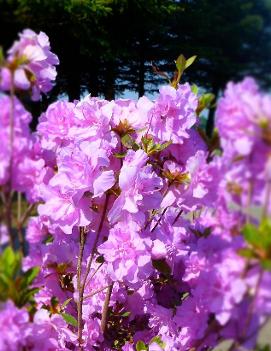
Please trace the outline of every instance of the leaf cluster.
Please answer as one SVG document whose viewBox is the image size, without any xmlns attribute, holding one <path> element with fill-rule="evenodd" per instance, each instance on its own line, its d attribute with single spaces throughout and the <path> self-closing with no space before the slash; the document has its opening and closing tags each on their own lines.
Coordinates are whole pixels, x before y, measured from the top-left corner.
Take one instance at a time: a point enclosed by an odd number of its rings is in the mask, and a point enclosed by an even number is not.
<svg viewBox="0 0 271 351">
<path fill-rule="evenodd" d="M 26 305 L 34 303 L 33 296 L 37 293 L 39 289 L 35 287 L 32 287 L 32 283 L 37 276 L 39 272 L 39 268 L 35 267 L 31 268 L 24 272 L 21 267 L 22 261 L 22 257 L 20 253 L 14 251 L 9 246 L 1 253 L 0 260 L 0 301 L 5 301 L 11 299 L 18 307 L 22 307 Z"/>
<path fill-rule="evenodd" d="M 248 247 L 239 250 L 239 254 L 249 259 L 255 259 L 259 260 L 262 267 L 267 270 L 271 271 L 271 220 L 265 217 L 261 222 L 259 226 L 257 226 L 251 223 L 247 223 L 243 228 L 242 232 L 245 239 L 248 245 Z"/>
</svg>

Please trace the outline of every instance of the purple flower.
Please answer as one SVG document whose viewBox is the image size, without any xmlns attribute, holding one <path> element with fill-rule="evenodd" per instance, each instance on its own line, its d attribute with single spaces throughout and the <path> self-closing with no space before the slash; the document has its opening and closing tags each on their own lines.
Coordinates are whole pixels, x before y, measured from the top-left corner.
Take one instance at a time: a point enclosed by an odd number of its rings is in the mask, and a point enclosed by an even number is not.
<svg viewBox="0 0 271 351">
<path fill-rule="evenodd" d="M 108 272 L 112 280 L 123 281 L 130 283 L 136 283 L 140 280 L 145 279 L 149 276 L 152 270 L 151 267 L 151 256 L 150 251 L 151 241 L 140 237 L 138 225 L 134 222 L 122 223 L 120 222 L 111 230 L 107 241 L 99 246 L 98 251 L 103 254 L 108 267 Z"/>
<path fill-rule="evenodd" d="M 65 348 L 66 343 L 70 342 L 74 343 L 76 340 L 76 336 L 68 327 L 62 316 L 57 314 L 49 315 L 49 310 L 41 309 L 35 313 L 34 319 L 32 324 L 30 325 L 29 332 L 26 338 L 28 344 L 32 346 L 32 350 L 35 351 L 67 350 L 66 346 Z"/>
<path fill-rule="evenodd" d="M 10 300 L 5 303 L 0 303 L 0 326 L 1 330 L 0 347 L 0 351 L 4 351 L 8 350 L 13 351 L 17 351 L 24 348 L 26 344 L 25 338 L 28 331 L 29 325 L 28 326 L 29 320 L 28 312 L 24 309 L 18 309 Z"/>
<path fill-rule="evenodd" d="M 137 101 L 130 100 L 128 99 L 124 99 L 116 100 L 114 105 L 112 117 L 112 126 L 118 130 L 118 127 L 123 134 L 129 130 L 132 131 L 132 130 L 140 132 L 143 128 L 145 130 L 148 128 L 146 127 L 148 120 L 148 114 L 150 110 L 153 106 L 153 103 L 149 99 L 144 96 Z"/>
<path fill-rule="evenodd" d="M 197 96 L 191 91 L 189 84 L 178 85 L 177 90 L 170 86 L 163 86 L 160 90 L 160 94 L 155 102 L 154 107 L 150 110 L 149 115 L 150 131 L 155 137 L 157 139 L 164 142 L 171 141 L 177 144 L 182 144 L 184 140 L 189 137 L 188 131 L 196 122 L 196 111 L 198 104 Z"/>
<path fill-rule="evenodd" d="M 68 142 L 68 133 L 71 127 L 75 125 L 80 122 L 77 122 L 75 106 L 73 103 L 61 101 L 59 101 L 50 105 L 45 113 L 42 114 L 39 120 L 39 124 L 37 129 L 40 136 L 42 137 L 41 142 L 43 148 L 51 150 L 56 150 L 57 147 L 62 145 Z"/>
<path fill-rule="evenodd" d="M 19 34 L 19 40 L 15 42 L 8 52 L 8 55 L 6 65 L 0 72 L 0 83 L 3 90 L 11 90 L 12 79 L 13 80 L 15 87 L 22 90 L 32 90 L 32 100 L 39 100 L 41 92 L 46 93 L 50 91 L 53 85 L 52 84 L 56 77 L 56 71 L 55 67 L 59 62 L 58 57 L 50 51 L 50 45 L 49 40 L 46 34 L 42 32 L 37 34 L 28 28 Z"/>
<path fill-rule="evenodd" d="M 216 113 L 216 123 L 221 139 L 223 149 L 226 154 L 233 148 L 235 154 L 245 156 L 251 153 L 254 144 L 257 140 L 261 139 L 265 140 L 267 134 L 271 127 L 271 99 L 270 95 L 261 93 L 255 81 L 251 78 L 245 78 L 242 82 L 235 84 L 231 82 L 228 85 L 223 97 L 220 99 Z"/>
<path fill-rule="evenodd" d="M 119 177 L 119 182 L 121 193 L 119 197 L 115 201 L 108 215 L 110 221 L 116 222 L 121 214 L 122 211 L 126 211 L 132 214 L 138 213 L 139 209 L 147 211 L 146 210 L 158 207 L 161 200 L 160 190 L 162 186 L 162 180 L 155 173 L 150 165 L 145 165 L 147 161 L 148 157 L 143 150 L 139 150 L 135 151 L 129 150 L 124 160 Z"/>
<path fill-rule="evenodd" d="M 58 188 L 47 188 L 43 194 L 43 198 L 46 202 L 45 204 L 39 205 L 38 210 L 40 215 L 48 217 L 52 222 L 56 226 L 62 229 L 66 234 L 71 234 L 74 226 L 86 226 L 90 224 L 92 217 L 90 207 L 90 203 L 89 199 L 82 194 L 78 197 L 78 193 L 72 190 L 64 193 Z"/>
</svg>

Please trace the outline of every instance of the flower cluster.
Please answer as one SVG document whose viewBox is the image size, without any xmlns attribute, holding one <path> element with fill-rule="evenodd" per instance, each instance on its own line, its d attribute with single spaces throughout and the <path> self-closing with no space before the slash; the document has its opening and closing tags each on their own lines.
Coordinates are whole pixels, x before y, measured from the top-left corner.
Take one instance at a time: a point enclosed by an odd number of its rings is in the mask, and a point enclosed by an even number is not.
<svg viewBox="0 0 271 351">
<path fill-rule="evenodd" d="M 29 202 L 34 202 L 40 200 L 40 185 L 44 182 L 46 175 L 50 170 L 46 166 L 42 154 L 40 143 L 36 135 L 31 133 L 29 125 L 32 119 L 31 114 L 26 110 L 22 104 L 16 97 L 12 98 L 6 95 L 0 96 L 0 138 L 4 141 L 0 150 L 0 186 L 6 191 L 11 183 L 12 188 L 16 191 L 25 193 Z M 11 135 L 10 126 L 10 111 L 13 111 L 14 124 L 13 129 L 13 141 L 11 146 L 10 139 Z"/>
<path fill-rule="evenodd" d="M 31 116 L 13 94 L 0 97 L 0 137 L 6 141 L 0 151 L 0 183 L 4 201 L 10 199 L 10 191 L 22 193 L 37 210 L 37 214 L 29 219 L 26 233 L 29 249 L 23 261 L 23 270 L 27 272 L 36 265 L 41 269 L 31 286 L 35 291 L 33 300 L 15 305 L 9 298 L 0 304 L 0 324 L 1 330 L 0 351 L 11 350 L 137 350 L 161 351 L 198 350 L 215 347 L 222 340 L 233 339 L 233 348 L 243 347 L 254 348 L 259 329 L 271 313 L 270 280 L 271 216 L 271 96 L 261 92 L 253 79 L 247 77 L 242 83 L 229 84 L 217 107 L 216 124 L 221 144 L 215 149 L 202 136 L 198 108 L 199 98 L 188 83 L 162 87 L 155 102 L 144 97 L 136 101 L 122 99 L 108 101 L 89 96 L 74 102 L 56 101 L 40 116 L 36 133 L 31 133 L 29 127 Z M 50 52 L 49 42 L 44 33 L 36 34 L 26 29 L 9 52 L 6 65 L 1 70 L 1 86 L 10 91 L 8 71 L 15 61 L 20 62 L 12 72 L 16 89 L 31 89 L 34 98 L 49 90 L 55 75 L 56 56 Z M 11 114 L 14 122 L 13 139 L 10 143 L 10 122 Z M 11 229 L 2 227 L 1 232 Z"/>
<path fill-rule="evenodd" d="M 45 33 L 41 32 L 37 34 L 31 30 L 27 29 L 18 35 L 20 36 L 19 40 L 15 42 L 8 52 L 8 56 L 5 63 L 1 69 L 0 67 L 0 87 L 4 90 L 12 90 L 16 89 L 21 90 L 31 90 L 33 100 L 39 100 L 41 92 L 46 93 L 50 91 L 52 87 L 52 83 L 56 77 L 56 72 L 55 65 L 59 64 L 58 57 L 50 51 L 50 45 L 48 36 Z"/>
</svg>

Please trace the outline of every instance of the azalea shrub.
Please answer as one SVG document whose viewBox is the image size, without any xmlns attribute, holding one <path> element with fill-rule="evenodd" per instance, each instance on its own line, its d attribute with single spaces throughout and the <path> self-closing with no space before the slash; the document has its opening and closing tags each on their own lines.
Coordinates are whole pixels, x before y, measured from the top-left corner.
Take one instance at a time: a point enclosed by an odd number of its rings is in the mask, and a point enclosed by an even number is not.
<svg viewBox="0 0 271 351">
<path fill-rule="evenodd" d="M 121 99 L 110 101 L 88 95 L 79 101 L 55 101 L 39 118 L 37 129 L 33 132 L 29 127 L 32 117 L 23 104 L 26 96 L 35 101 L 52 88 L 56 77 L 57 56 L 52 52 L 47 34 L 24 30 L 0 62 L 0 157 L 1 224 L 0 229 L 0 351 L 107 350 L 138 351 L 211 350 L 225 340 L 230 340 L 230 350 L 255 349 L 260 328 L 269 321 L 271 310 L 271 96 L 261 91 L 256 81 L 249 77 L 238 83 L 229 82 L 216 107 L 216 126 L 212 139 L 206 136 L 202 127 L 205 110 L 213 104 L 211 94 L 200 94 L 196 86 L 181 82 L 182 72 L 193 63 L 195 57 L 186 60 L 182 54 L 176 61 L 177 73 L 167 85 L 161 87 L 154 102 L 145 96 L 137 100 Z"/>
</svg>

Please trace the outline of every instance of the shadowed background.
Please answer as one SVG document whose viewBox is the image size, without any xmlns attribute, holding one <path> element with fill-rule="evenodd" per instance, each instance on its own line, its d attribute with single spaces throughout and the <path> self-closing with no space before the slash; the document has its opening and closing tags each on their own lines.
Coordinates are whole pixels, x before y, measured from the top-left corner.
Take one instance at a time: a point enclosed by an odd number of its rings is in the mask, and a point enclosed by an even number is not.
<svg viewBox="0 0 271 351">
<path fill-rule="evenodd" d="M 108 99 L 146 94 L 153 95 L 161 81 L 161 77 L 153 73 L 152 64 L 156 65 L 163 71 L 170 72 L 174 71 L 174 61 L 181 52 L 186 57 L 196 54 L 199 58 L 184 76 L 184 80 L 188 80 L 212 92 L 217 96 L 228 80 L 237 80 L 248 74 L 255 76 L 264 87 L 270 86 L 271 74 L 271 0 L 149 0 L 0 0 L 0 43 L 7 49 L 22 29 L 28 27 L 36 31 L 42 30 L 48 34 L 53 50 L 60 58 L 57 83 L 53 90 L 41 103 L 37 103 L 33 112 L 36 116 L 61 94 L 65 94 L 71 100 L 80 98 L 81 94 L 89 92 L 94 96 L 103 96 Z M 211 110 L 207 126 L 210 131 L 213 127 L 213 111 Z"/>
</svg>

